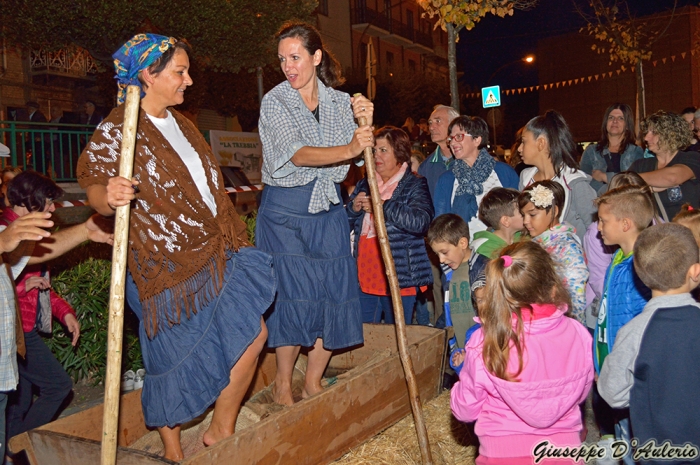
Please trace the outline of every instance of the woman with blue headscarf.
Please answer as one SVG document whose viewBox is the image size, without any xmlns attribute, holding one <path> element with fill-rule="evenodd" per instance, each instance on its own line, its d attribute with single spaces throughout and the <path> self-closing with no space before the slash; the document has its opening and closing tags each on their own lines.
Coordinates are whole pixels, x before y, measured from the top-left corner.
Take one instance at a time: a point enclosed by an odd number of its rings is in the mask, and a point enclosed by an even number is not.
<svg viewBox="0 0 700 465">
<path fill-rule="evenodd" d="M 202 414 L 212 403 L 216 402 L 211 425 L 203 437 L 204 445 L 211 445 L 232 434 L 242 399 L 252 379 L 267 333 L 262 317 L 274 298 L 276 283 L 271 267 L 271 257 L 249 246 L 245 227 L 227 196 L 217 162 L 204 138 L 189 120 L 170 107 L 184 102 L 184 91 L 193 83 L 189 75 L 188 44 L 177 39 L 151 34 L 138 34 L 113 55 L 121 105 L 128 84 L 142 87 L 134 161 L 133 179 L 118 177 L 118 170 L 125 106 L 119 106 L 99 125 L 79 161 L 78 176 L 81 186 L 86 189 L 91 206 L 104 215 L 114 215 L 116 208 L 134 201 L 130 221 L 126 299 L 140 321 L 140 339 L 147 376 L 144 381 L 142 400 L 145 421 L 148 426 L 158 428 L 168 459 L 181 460 L 180 425 Z"/>
</svg>

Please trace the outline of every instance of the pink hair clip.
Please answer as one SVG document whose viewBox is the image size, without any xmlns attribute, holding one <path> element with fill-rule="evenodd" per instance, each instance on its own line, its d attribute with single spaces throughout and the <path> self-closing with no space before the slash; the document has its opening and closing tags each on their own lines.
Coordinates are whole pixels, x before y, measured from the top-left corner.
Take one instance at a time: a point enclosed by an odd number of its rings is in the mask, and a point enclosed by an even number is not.
<svg viewBox="0 0 700 465">
<path fill-rule="evenodd" d="M 506 268 L 512 265 L 513 261 L 512 257 L 508 255 L 501 256 L 501 258 L 502 260 L 503 258 L 504 266 Z"/>
<path fill-rule="evenodd" d="M 694 208 L 692 206 L 688 205 L 687 207 L 687 211 L 694 211 Z"/>
</svg>

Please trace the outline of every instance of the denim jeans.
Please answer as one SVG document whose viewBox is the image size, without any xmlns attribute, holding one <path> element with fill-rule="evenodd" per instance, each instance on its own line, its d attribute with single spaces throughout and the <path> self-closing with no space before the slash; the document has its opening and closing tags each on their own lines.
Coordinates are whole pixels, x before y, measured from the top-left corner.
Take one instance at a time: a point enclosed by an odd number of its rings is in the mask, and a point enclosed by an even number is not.
<svg viewBox="0 0 700 465">
<path fill-rule="evenodd" d="M 615 429 L 615 438 L 624 440 L 629 445 L 630 449 L 627 455 L 622 458 L 622 463 L 625 465 L 635 465 L 635 462 L 633 458 L 634 453 L 631 447 L 631 440 L 632 438 L 630 428 L 629 410 L 625 409 L 627 415 L 623 417 L 620 417 L 621 410 L 617 410 L 618 420 L 614 427 Z"/>
<path fill-rule="evenodd" d="M 362 310 L 363 323 L 381 323 L 383 314 L 384 323 L 391 324 L 395 323 L 391 298 L 390 296 L 381 296 L 366 294 L 360 291 L 360 302 Z M 406 324 L 411 324 L 413 312 L 413 308 L 417 297 L 415 296 L 402 296 L 402 302 Z"/>
<path fill-rule="evenodd" d="M 5 454 L 6 448 L 6 410 L 8 394 L 7 392 L 0 392 L 0 460 L 4 461 Z"/>
<path fill-rule="evenodd" d="M 16 390 L 9 395 L 7 419 L 7 439 L 16 435 L 41 426 L 53 420 L 62 404 L 73 388 L 73 382 L 37 332 L 33 331 L 24 333 L 26 352 L 25 359 L 18 358 L 19 382 Z M 32 402 L 33 395 L 32 390 L 33 385 L 39 388 L 39 396 Z"/>
<path fill-rule="evenodd" d="M 419 292 L 416 297 L 415 308 L 415 312 L 416 320 L 417 324 L 428 326 L 431 322 L 430 314 L 427 303 L 428 301 L 428 297 L 427 292 Z"/>
</svg>

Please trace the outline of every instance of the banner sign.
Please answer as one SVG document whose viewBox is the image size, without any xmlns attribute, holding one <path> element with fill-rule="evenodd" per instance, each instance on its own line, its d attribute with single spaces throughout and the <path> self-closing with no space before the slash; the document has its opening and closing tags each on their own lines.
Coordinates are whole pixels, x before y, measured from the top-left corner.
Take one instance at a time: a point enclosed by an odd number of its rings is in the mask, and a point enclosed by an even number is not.
<svg viewBox="0 0 700 465">
<path fill-rule="evenodd" d="M 233 166 L 242 168 L 245 173 L 251 182 L 255 184 L 261 182 L 262 152 L 262 145 L 258 133 L 236 132 L 209 130 L 209 139 L 213 152 L 221 166 Z"/>
</svg>

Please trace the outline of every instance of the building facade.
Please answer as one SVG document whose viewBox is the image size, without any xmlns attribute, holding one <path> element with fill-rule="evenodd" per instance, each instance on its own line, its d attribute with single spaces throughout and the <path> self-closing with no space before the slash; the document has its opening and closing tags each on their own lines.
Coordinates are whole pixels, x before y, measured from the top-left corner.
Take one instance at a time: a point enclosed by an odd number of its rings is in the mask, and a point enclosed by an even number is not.
<svg viewBox="0 0 700 465">
<path fill-rule="evenodd" d="M 610 62 L 608 54 L 599 54 L 591 48 L 593 44 L 602 44 L 584 33 L 573 33 L 566 35 L 544 39 L 538 43 L 539 97 L 540 113 L 553 108 L 562 113 L 568 122 L 577 141 L 582 142 L 598 140 L 604 111 L 610 104 L 618 102 L 629 104 L 635 110 L 637 85 L 635 72 L 630 65 L 618 62 Z M 678 112 L 689 106 L 700 106 L 700 7 L 688 6 L 677 10 L 667 32 L 652 46 L 652 59 L 643 63 L 647 115 L 659 110 Z M 657 15 L 670 18 L 670 12 L 662 12 Z"/>
<path fill-rule="evenodd" d="M 432 22 L 422 17 L 422 10 L 414 0 L 320 0 L 316 15 L 316 23 L 325 43 L 339 60 L 347 74 L 353 70 L 365 70 L 367 44 L 372 38 L 377 60 L 377 71 L 386 75 L 397 72 L 447 76 L 447 44 L 446 33 L 440 29 L 434 30 Z M 76 48 L 50 52 L 43 50 L 29 51 L 3 44 L 0 73 L 0 121 L 24 120 L 26 101 L 37 101 L 41 111 L 50 121 L 52 112 L 58 110 L 72 122 L 79 123 L 84 119 L 84 103 L 88 100 L 95 101 L 99 95 L 96 79 L 97 65 L 87 51 Z M 198 115 L 189 115 L 201 129 L 240 130 L 237 119 L 222 116 L 211 110 L 201 109 Z M 116 102 L 96 102 L 103 115 L 108 113 Z"/>
<path fill-rule="evenodd" d="M 422 10 L 415 1 L 402 0 L 320 0 L 317 16 L 317 25 L 325 42 L 342 64 L 345 70 L 353 70 L 364 69 L 366 63 L 367 43 L 372 39 L 377 60 L 378 73 L 388 73 L 398 72 L 438 74 L 447 77 L 447 40 L 446 33 L 440 29 L 434 30 L 432 21 L 422 17 Z"/>
</svg>

